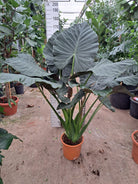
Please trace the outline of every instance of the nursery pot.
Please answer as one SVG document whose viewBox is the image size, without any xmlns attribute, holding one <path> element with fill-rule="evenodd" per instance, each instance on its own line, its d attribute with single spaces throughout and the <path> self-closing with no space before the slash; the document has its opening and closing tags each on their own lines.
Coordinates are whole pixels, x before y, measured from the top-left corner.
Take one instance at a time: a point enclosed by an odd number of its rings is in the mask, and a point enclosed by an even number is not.
<svg viewBox="0 0 138 184">
<path fill-rule="evenodd" d="M 63 147 L 63 154 L 65 158 L 69 160 L 73 160 L 77 159 L 80 155 L 81 149 L 82 143 L 83 145 L 84 139 L 82 135 L 82 139 L 80 143 L 76 145 L 70 145 L 66 144 L 63 140 L 64 132 L 61 136 L 61 139 L 60 137 Z"/>
<path fill-rule="evenodd" d="M 3 95 L 3 90 L 4 89 L 0 88 L 0 97 L 4 96 Z"/>
<path fill-rule="evenodd" d="M 4 115 L 7 116 L 15 114 L 17 111 L 18 101 L 19 101 L 18 97 L 14 96 L 12 96 L 12 99 L 16 102 L 16 106 L 12 101 L 11 104 L 12 108 L 9 106 L 8 102 L 4 102 L 7 100 L 7 97 L 1 97 L 0 100 L 0 105 L 3 109 L 4 111 Z"/>
<path fill-rule="evenodd" d="M 121 93 L 114 93 L 116 94 L 111 94 L 110 97 L 110 101 L 113 107 L 120 109 L 129 109 L 130 107 L 130 101 L 129 97 L 130 99 L 129 95 Z"/>
<path fill-rule="evenodd" d="M 135 139 L 134 136 L 137 132 L 138 134 L 138 130 L 137 130 L 133 132 L 131 136 L 133 142 L 132 151 L 132 157 L 137 164 L 138 164 L 138 143 Z"/>
<path fill-rule="evenodd" d="M 138 101 L 134 100 L 134 97 L 130 97 L 130 102 L 131 100 L 130 105 L 130 115 L 135 118 L 138 119 Z"/>
<path fill-rule="evenodd" d="M 15 84 L 14 88 L 15 87 L 16 94 L 24 94 L 24 85 L 20 83 L 16 83 L 18 84 Z"/>
<path fill-rule="evenodd" d="M 120 109 L 129 109 L 130 107 L 130 96 L 126 94 L 122 93 L 114 93 L 116 94 L 111 94 L 110 97 L 110 101 L 113 107 Z M 129 91 L 133 90 L 138 86 L 125 85 L 123 83 L 123 86 L 125 86 Z"/>
</svg>

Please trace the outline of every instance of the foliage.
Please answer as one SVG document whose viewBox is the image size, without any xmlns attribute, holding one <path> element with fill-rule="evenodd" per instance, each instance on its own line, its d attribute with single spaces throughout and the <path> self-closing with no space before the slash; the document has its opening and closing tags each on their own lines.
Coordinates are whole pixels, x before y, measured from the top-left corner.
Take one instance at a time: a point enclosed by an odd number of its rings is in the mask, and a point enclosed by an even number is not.
<svg viewBox="0 0 138 184">
<path fill-rule="evenodd" d="M 16 70 L 22 74 L 10 74 L 0 73 L 0 83 L 3 83 L 13 81 L 19 81 L 24 84 L 29 86 L 35 82 L 43 96 L 55 113 L 57 117 L 61 122 L 66 132 L 67 137 L 74 142 L 78 140 L 84 132 L 99 109 L 104 105 L 111 110 L 113 110 L 111 106 L 109 101 L 108 96 L 115 91 L 123 90 L 126 94 L 128 91 L 120 86 L 120 81 L 130 85 L 138 84 L 137 78 L 138 76 L 138 67 L 137 63 L 133 60 L 127 60 L 116 63 L 113 63 L 107 59 L 95 62 L 98 50 L 98 38 L 96 34 L 86 22 L 80 24 L 76 24 L 65 30 L 61 32 L 57 32 L 53 34 L 46 45 L 44 52 L 47 62 L 48 67 L 50 72 L 45 72 L 37 65 L 32 57 L 26 54 L 20 54 L 14 58 L 8 58 L 5 62 Z M 58 101 L 58 106 L 56 110 L 54 107 L 46 96 L 44 88 L 48 90 L 53 97 Z M 82 111 L 92 93 L 97 96 L 90 106 L 86 113 L 83 115 Z M 92 113 L 87 120 L 87 117 L 94 105 L 96 105 Z M 63 116 L 58 114 L 57 110 L 58 109 L 62 109 Z M 85 119 L 87 122 L 84 123 Z M 115 87 L 119 86 L 118 88 Z"/>
<path fill-rule="evenodd" d="M 104 57 L 101 55 L 108 57 L 110 52 L 113 48 L 114 44 L 116 45 L 117 43 L 115 42 L 117 42 L 112 36 L 117 30 L 119 25 L 117 21 L 117 12 L 115 8 L 114 7 L 114 3 L 110 3 L 110 1 L 108 0 L 104 1 L 98 1 L 91 5 L 89 5 L 90 11 L 87 11 L 86 13 L 87 19 L 89 23 L 94 30 L 97 34 L 98 35 L 99 47 L 99 57 Z M 103 53 L 105 54 L 102 54 Z"/>
<path fill-rule="evenodd" d="M 45 36 L 45 28 L 44 11 L 44 7 L 36 4 L 32 0 L 28 0 L 18 1 L 20 0 L 6 1 L 0 0 L 0 12 L 1 10 L 0 17 L 0 64 L 2 61 L 2 59 L 10 58 L 11 57 L 15 57 L 21 50 L 21 52 L 25 51 L 31 53 L 36 59 L 36 61 L 42 61 L 43 57 L 43 52 Z M 10 84 L 6 84 L 5 91 L 7 97 L 9 102 L 13 99 L 11 97 Z M 5 72 L 10 72 L 11 68 L 7 67 L 5 67 Z"/>
<path fill-rule="evenodd" d="M 2 13 L 0 15 L 0 39 L 1 37 L 0 46 L 0 54 L 2 58 L 8 58 L 14 56 L 20 51 L 24 51 L 31 50 L 34 46 L 34 53 L 37 49 L 37 47 L 41 47 L 42 44 L 44 44 L 45 34 L 45 27 L 44 12 L 44 8 L 41 6 L 33 3 L 31 0 L 21 1 L 16 0 L 12 1 L 4 1 L 0 0 L 0 9 Z"/>
<path fill-rule="evenodd" d="M 120 17 L 120 18 L 123 22 L 123 20 L 127 21 L 126 20 L 128 21 L 133 20 L 138 20 L 138 4 L 137 0 L 128 0 L 130 1 L 126 0 L 122 0 L 124 1 L 120 0 L 115 1 L 118 3 L 116 4 L 119 11 Z"/>
<path fill-rule="evenodd" d="M 1 150 L 8 150 L 14 138 L 15 139 L 19 139 L 21 142 L 22 140 L 17 137 L 14 135 L 10 133 L 8 133 L 8 131 L 4 129 L 0 128 L 0 166 L 2 166 L 2 159 L 5 157 L 1 154 Z M 0 179 L 0 184 L 4 183 L 3 182 L 1 176 Z"/>
<path fill-rule="evenodd" d="M 138 13 L 138 3 L 135 1 L 131 1 L 133 0 L 128 1 L 124 0 L 124 1 L 117 0 L 116 7 L 117 7 L 119 12 L 119 16 L 118 20 L 121 26 L 120 31 L 120 36 L 119 34 L 120 40 L 120 45 L 119 43 L 118 47 L 121 47 L 122 44 L 125 45 L 124 49 L 120 51 L 123 53 L 125 58 L 135 58 L 136 61 L 138 61 L 138 39 L 137 41 L 138 33 L 138 21 L 137 17 Z M 115 36 L 114 34 L 113 36 Z M 118 52 L 117 53 L 118 55 Z"/>
<path fill-rule="evenodd" d="M 120 0 L 114 1 L 111 2 L 107 0 L 108 1 L 101 1 L 95 2 L 94 6 L 90 6 L 88 7 L 92 10 L 87 12 L 86 11 L 86 15 L 88 20 L 91 25 L 91 26 L 96 32 L 98 36 L 99 40 L 99 55 L 98 53 L 99 58 L 107 58 L 115 62 L 122 60 L 122 59 L 133 58 L 137 61 L 138 59 L 138 39 L 137 41 L 138 33 L 138 29 L 137 31 L 138 23 L 137 17 L 138 9 L 138 3 L 135 1 Z"/>
<path fill-rule="evenodd" d="M 65 25 L 68 20 L 69 19 L 61 18 L 61 13 L 59 11 L 59 30 L 63 30 L 64 25 Z"/>
</svg>

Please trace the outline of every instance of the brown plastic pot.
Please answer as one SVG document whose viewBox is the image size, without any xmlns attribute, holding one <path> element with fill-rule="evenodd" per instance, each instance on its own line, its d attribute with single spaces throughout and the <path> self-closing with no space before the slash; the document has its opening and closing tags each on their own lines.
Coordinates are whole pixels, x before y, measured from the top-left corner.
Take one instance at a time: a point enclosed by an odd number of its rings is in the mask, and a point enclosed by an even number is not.
<svg viewBox="0 0 138 184">
<path fill-rule="evenodd" d="M 81 149 L 82 143 L 83 145 L 84 139 L 82 135 L 82 139 L 81 143 L 80 143 L 77 145 L 69 145 L 63 142 L 63 138 L 64 132 L 61 136 L 61 139 L 60 137 L 63 147 L 63 154 L 65 158 L 69 160 L 73 160 L 77 159 L 80 155 Z"/>
<path fill-rule="evenodd" d="M 134 135 L 136 133 L 138 133 L 138 130 L 137 130 L 133 132 L 131 136 L 133 142 L 132 151 L 132 157 L 137 164 L 138 164 L 138 142 L 135 140 Z"/>
<path fill-rule="evenodd" d="M 12 96 L 12 99 L 15 101 L 16 105 L 12 102 L 11 103 L 12 108 L 10 107 L 8 103 L 0 103 L 0 105 L 3 109 L 4 110 L 4 114 L 5 116 L 9 116 L 15 114 L 17 111 L 17 109 L 19 98 L 15 96 Z M 7 97 L 1 97 L 0 99 L 4 102 Z"/>
</svg>

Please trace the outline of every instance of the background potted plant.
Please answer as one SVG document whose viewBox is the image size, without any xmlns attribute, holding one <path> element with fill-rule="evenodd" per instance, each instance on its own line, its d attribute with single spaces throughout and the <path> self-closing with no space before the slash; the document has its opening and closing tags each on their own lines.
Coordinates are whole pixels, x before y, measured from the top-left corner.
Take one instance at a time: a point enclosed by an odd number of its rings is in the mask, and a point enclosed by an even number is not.
<svg viewBox="0 0 138 184">
<path fill-rule="evenodd" d="M 123 59 L 127 59 L 134 58 L 137 62 L 138 60 L 138 43 L 137 39 L 138 35 L 137 29 L 138 25 L 137 17 L 136 15 L 138 10 L 136 1 L 130 0 L 129 2 L 125 0 L 123 1 L 119 0 L 115 1 L 110 1 L 108 0 L 104 2 L 98 1 L 95 2 L 94 6 L 89 5 L 90 10 L 86 12 L 86 15 L 89 22 L 92 28 L 94 29 L 98 36 L 99 40 L 99 50 L 98 57 L 101 58 L 107 58 L 111 60 L 113 62 L 117 62 Z M 130 95 L 119 92 L 114 94 L 110 95 L 110 100 L 112 105 L 117 108 L 122 109 L 129 109 L 130 107 Z M 129 86 L 121 83 L 120 85 L 125 85 L 130 91 L 138 86 Z"/>
<path fill-rule="evenodd" d="M 138 119 L 138 93 L 137 96 L 131 97 L 130 100 L 131 100 L 130 107 L 130 115 L 135 118 Z"/>
<path fill-rule="evenodd" d="M 44 11 L 43 7 L 37 4 L 36 4 L 29 0 L 24 2 L 25 1 L 20 1 L 16 0 L 12 1 L 4 1 L 0 0 L 0 9 L 1 13 L 0 20 L 0 57 L 1 61 L 6 59 L 7 58 L 15 57 L 18 53 L 20 51 L 25 51 L 31 53 L 35 58 L 36 62 L 40 62 L 43 57 L 41 52 L 37 51 L 37 49 L 43 45 L 44 45 L 45 33 L 45 21 L 43 14 L 44 16 Z M 4 109 L 5 109 L 5 105 L 8 109 L 9 110 L 4 110 L 5 115 L 11 115 L 17 112 L 17 104 L 19 99 L 16 96 L 12 97 L 10 86 L 11 85 L 7 83 L 6 85 L 5 83 L 5 93 L 6 97 L 1 98 L 0 103 L 0 105 L 4 105 Z M 4 71 L 9 73 L 10 71 L 10 67 L 6 65 Z M 22 92 L 23 94 L 23 89 Z"/>
<path fill-rule="evenodd" d="M 20 54 L 16 57 L 6 59 L 5 63 L 9 65 L 21 74 L 16 74 L 0 73 L 0 83 L 3 83 L 13 81 L 19 81 L 25 85 L 29 86 L 34 83 L 36 83 L 41 93 L 57 116 L 65 130 L 64 136 L 67 142 L 62 138 L 64 144 L 73 144 L 73 146 L 82 140 L 83 142 L 83 138 L 82 136 L 93 118 L 100 108 L 104 105 L 113 111 L 108 97 L 111 93 L 121 91 L 125 93 L 129 93 L 126 88 L 119 85 L 121 81 L 126 84 L 133 84 L 137 85 L 138 69 L 137 63 L 133 60 L 127 60 L 114 63 L 106 59 L 96 62 L 95 61 L 98 49 L 98 38 L 96 34 L 86 22 L 75 25 L 61 32 L 55 32 L 46 45 L 44 52 L 46 59 L 49 72 L 47 72 L 40 68 L 35 62 L 33 56 L 26 54 Z M 92 93 L 97 96 L 96 97 L 85 114 L 82 114 L 83 109 Z M 48 90 L 58 103 L 58 107 L 55 109 L 46 95 L 44 88 Z M 74 160 L 80 155 L 79 154 L 70 158 L 66 157 L 67 159 Z M 93 107 L 94 107 L 93 112 L 87 120 L 87 116 Z M 58 114 L 57 109 L 61 109 L 64 116 Z M 125 73 L 127 74 L 123 77 L 121 76 Z"/>
<path fill-rule="evenodd" d="M 18 82 L 15 82 L 14 87 L 17 95 L 18 94 L 24 94 L 24 85 Z"/>
<path fill-rule="evenodd" d="M 132 157 L 137 164 L 138 164 L 138 130 L 137 130 L 133 132 L 131 136 L 133 144 L 132 149 Z"/>
</svg>

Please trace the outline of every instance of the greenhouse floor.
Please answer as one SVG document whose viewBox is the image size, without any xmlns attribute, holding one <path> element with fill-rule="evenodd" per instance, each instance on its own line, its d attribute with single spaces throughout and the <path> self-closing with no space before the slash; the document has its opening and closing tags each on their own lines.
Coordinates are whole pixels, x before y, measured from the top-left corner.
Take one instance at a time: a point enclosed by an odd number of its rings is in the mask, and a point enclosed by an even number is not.
<svg viewBox="0 0 138 184">
<path fill-rule="evenodd" d="M 118 110 L 117 108 L 115 113 L 111 112 L 104 107 L 97 113 L 84 135 L 84 142 L 82 148 L 81 155 L 76 161 L 69 161 L 64 158 L 62 151 L 62 146 L 60 142 L 60 136 L 63 131 L 63 128 L 52 128 L 50 120 L 50 108 L 39 93 L 38 89 L 26 88 L 25 90 L 25 94 L 19 96 L 20 100 L 18 106 L 18 112 L 12 116 L 3 118 L 0 122 L 0 126 L 6 129 L 17 136 L 24 141 L 22 142 L 14 140 L 9 150 L 3 151 L 4 156 L 1 174 L 5 184 L 138 184 L 138 165 L 133 160 L 131 156 L 132 143 L 131 138 L 131 133 L 138 128 L 138 120 L 133 118 L 129 114 L 129 110 Z M 86 107 L 87 108 L 94 97 L 92 97 Z"/>
</svg>

